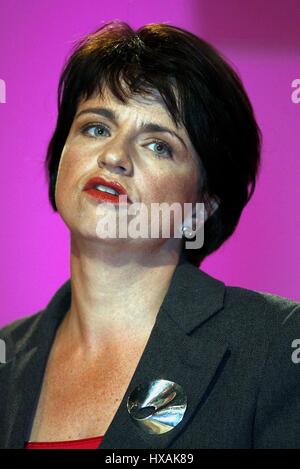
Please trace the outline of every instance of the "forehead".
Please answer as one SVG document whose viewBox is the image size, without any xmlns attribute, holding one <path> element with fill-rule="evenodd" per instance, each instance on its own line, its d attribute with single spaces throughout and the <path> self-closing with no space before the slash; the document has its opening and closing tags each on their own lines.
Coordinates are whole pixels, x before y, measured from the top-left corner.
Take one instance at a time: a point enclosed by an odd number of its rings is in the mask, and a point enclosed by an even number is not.
<svg viewBox="0 0 300 469">
<path fill-rule="evenodd" d="M 114 110 L 120 121 L 134 120 L 137 124 L 150 120 L 155 120 L 157 124 L 161 123 L 168 124 L 169 127 L 178 129 L 183 128 L 181 125 L 177 126 L 169 112 L 164 101 L 161 96 L 158 90 L 151 90 L 151 94 L 131 94 L 129 99 L 124 103 L 117 99 L 108 88 L 104 88 L 101 97 L 99 93 L 95 93 L 86 100 L 80 101 L 77 110 L 77 114 L 84 109 L 101 105 Z"/>
</svg>

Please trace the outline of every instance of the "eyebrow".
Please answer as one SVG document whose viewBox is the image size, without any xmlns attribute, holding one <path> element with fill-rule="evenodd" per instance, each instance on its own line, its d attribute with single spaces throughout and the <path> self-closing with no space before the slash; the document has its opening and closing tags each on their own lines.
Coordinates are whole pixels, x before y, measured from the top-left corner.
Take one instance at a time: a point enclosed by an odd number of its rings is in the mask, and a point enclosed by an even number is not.
<svg viewBox="0 0 300 469">
<path fill-rule="evenodd" d="M 187 150 L 187 146 L 183 139 L 175 132 L 168 128 L 159 125 L 159 124 L 148 122 L 150 123 L 142 123 L 138 130 L 143 133 L 154 132 L 165 132 L 170 134 L 180 140 L 183 145 Z M 109 119 L 117 126 L 117 117 L 116 113 L 112 110 L 107 108 L 101 108 L 97 107 L 95 108 L 88 108 L 83 110 L 76 114 L 75 119 L 84 114 L 96 114 L 104 117 Z"/>
</svg>

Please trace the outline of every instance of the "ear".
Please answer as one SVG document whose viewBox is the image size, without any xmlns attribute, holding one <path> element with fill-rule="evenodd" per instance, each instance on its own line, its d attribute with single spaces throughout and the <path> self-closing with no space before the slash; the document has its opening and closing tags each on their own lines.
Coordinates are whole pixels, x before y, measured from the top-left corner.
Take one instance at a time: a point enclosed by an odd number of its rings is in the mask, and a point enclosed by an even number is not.
<svg viewBox="0 0 300 469">
<path fill-rule="evenodd" d="M 195 233 L 201 226 L 203 227 L 205 223 L 210 217 L 218 208 L 220 203 L 220 199 L 216 197 L 212 197 L 204 202 L 198 202 L 193 206 L 192 211 L 185 215 L 183 223 L 181 225 L 181 230 L 186 226 L 187 233 L 191 232 Z"/>
<path fill-rule="evenodd" d="M 200 198 L 199 196 L 199 200 L 201 200 L 203 205 L 202 212 L 204 207 L 204 220 L 203 218 L 203 214 L 199 216 L 199 209 L 197 209 L 197 206 L 193 207 L 192 216 L 193 217 L 186 221 L 190 221 L 193 225 L 198 226 L 200 226 L 198 224 L 202 221 L 206 222 L 213 214 L 218 208 L 220 204 L 220 200 L 219 197 L 215 196 L 210 196 L 212 197 Z"/>
<path fill-rule="evenodd" d="M 220 204 L 220 199 L 216 196 L 209 198 L 209 200 L 205 202 L 205 221 L 213 215 L 213 214 L 218 208 Z"/>
</svg>

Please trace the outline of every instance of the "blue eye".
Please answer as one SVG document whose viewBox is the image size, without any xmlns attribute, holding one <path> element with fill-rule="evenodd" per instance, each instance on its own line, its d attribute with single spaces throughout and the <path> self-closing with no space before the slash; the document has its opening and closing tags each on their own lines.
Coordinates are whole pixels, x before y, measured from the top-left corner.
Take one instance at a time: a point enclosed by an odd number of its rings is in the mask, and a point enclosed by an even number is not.
<svg viewBox="0 0 300 469">
<path fill-rule="evenodd" d="M 106 136 L 109 136 L 109 129 L 104 125 L 100 123 L 89 124 L 85 126 L 80 131 L 85 135 L 95 138 Z M 159 140 L 155 140 L 148 145 L 156 145 L 156 150 L 154 152 L 158 158 L 172 158 L 173 154 L 172 148 L 164 142 Z M 104 135 L 103 131 L 108 133 Z"/>
<path fill-rule="evenodd" d="M 108 128 L 101 124 L 91 124 L 83 128 L 83 133 L 93 137 L 99 137 L 103 136 L 103 132 L 102 134 L 103 129 L 108 132 Z"/>
<path fill-rule="evenodd" d="M 164 150 L 162 153 L 160 149 L 158 149 L 154 152 L 157 153 L 158 157 L 171 157 L 173 153 L 171 147 L 165 143 L 161 141 L 158 140 L 153 142 L 149 145 L 156 145 L 156 148 L 159 147 L 163 149 Z"/>
</svg>

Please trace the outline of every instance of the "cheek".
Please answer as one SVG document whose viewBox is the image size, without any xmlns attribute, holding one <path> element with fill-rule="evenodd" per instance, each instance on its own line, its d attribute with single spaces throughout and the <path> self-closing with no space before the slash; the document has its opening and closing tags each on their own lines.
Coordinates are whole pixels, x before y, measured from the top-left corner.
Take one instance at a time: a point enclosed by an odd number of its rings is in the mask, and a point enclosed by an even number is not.
<svg viewBox="0 0 300 469">
<path fill-rule="evenodd" d="M 61 158 L 59 169 L 56 182 L 55 194 L 56 200 L 56 204 L 59 205 L 66 200 L 66 194 L 68 191 L 70 184 L 72 184 L 72 166 L 68 160 L 68 155 L 65 153 Z"/>
<path fill-rule="evenodd" d="M 66 144 L 63 150 L 60 161 L 57 180 L 57 185 L 61 186 L 63 180 L 63 185 L 69 187 L 75 184 L 78 184 L 78 182 L 85 174 L 89 173 L 94 164 L 94 160 L 92 156 L 90 151 L 84 146 L 72 144 L 68 145 Z"/>
<path fill-rule="evenodd" d="M 184 174 L 180 180 L 180 185 L 179 190 L 181 194 L 181 199 L 185 202 L 190 202 L 195 203 L 198 199 L 198 195 L 200 180 L 200 176 L 199 169 L 196 164 L 189 164 Z"/>
<path fill-rule="evenodd" d="M 79 186 L 79 181 L 82 177 L 89 169 L 87 166 L 86 160 L 83 158 L 79 158 L 79 154 L 73 148 L 69 147 L 65 147 L 62 153 L 57 176 L 55 191 L 55 196 L 57 205 L 65 204 L 65 205 L 72 201 L 70 195 L 70 194 L 74 195 L 76 190 Z"/>
<path fill-rule="evenodd" d="M 195 195 L 197 190 L 198 180 L 197 175 L 195 171 L 189 171 L 173 172 L 168 171 L 168 174 L 156 174 L 156 176 L 148 177 L 143 182 L 143 186 L 141 187 L 147 188 L 147 195 L 145 190 L 143 199 L 147 198 L 147 200 L 155 202 L 167 202 L 171 203 L 176 202 L 182 203 L 195 201 Z"/>
</svg>

